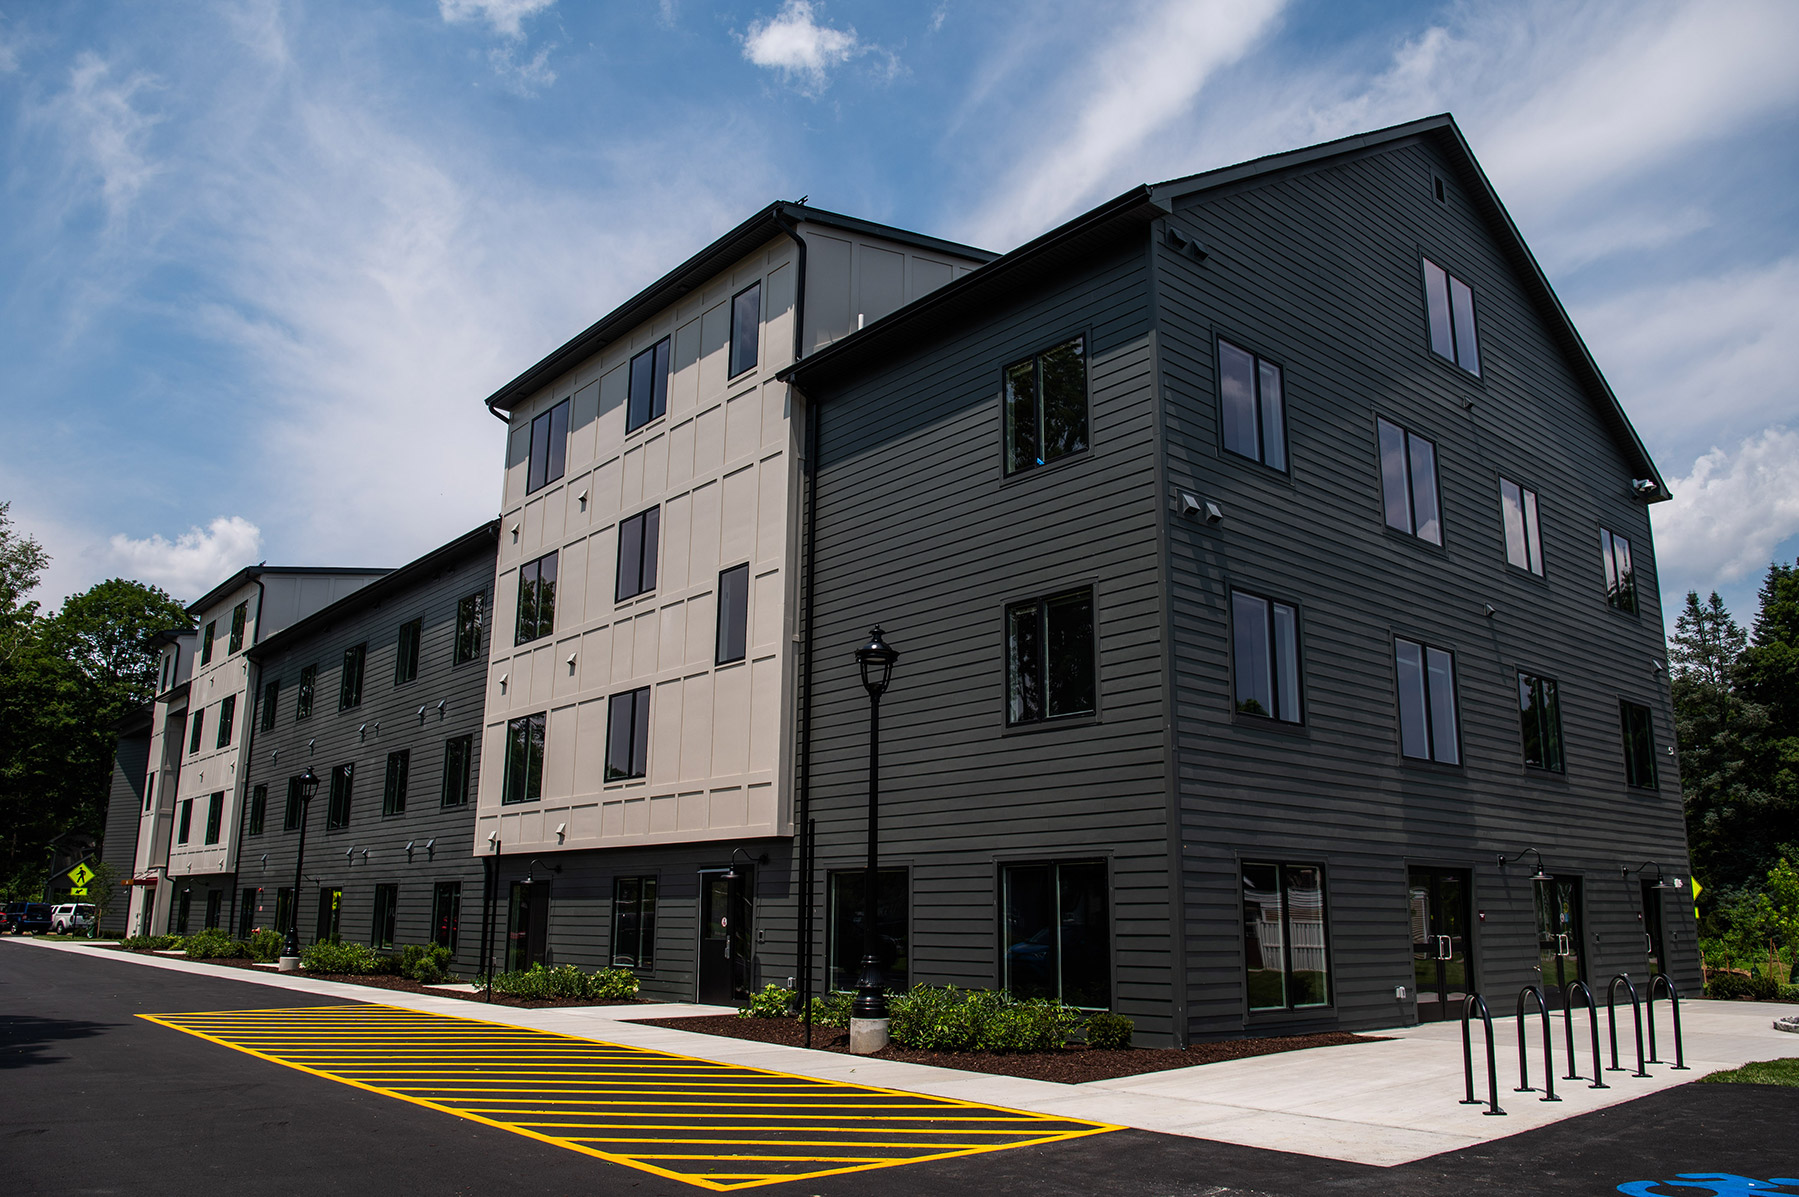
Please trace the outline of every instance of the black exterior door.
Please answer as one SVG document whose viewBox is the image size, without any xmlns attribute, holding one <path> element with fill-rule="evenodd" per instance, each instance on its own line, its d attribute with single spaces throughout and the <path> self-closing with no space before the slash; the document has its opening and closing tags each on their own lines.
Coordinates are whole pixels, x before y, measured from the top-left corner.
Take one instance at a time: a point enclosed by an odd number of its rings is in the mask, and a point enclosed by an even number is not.
<svg viewBox="0 0 1799 1197">
<path fill-rule="evenodd" d="M 735 876 L 722 871 L 700 873 L 701 920 L 698 965 L 697 1000 L 702 1003 L 728 1005 L 748 996 L 751 985 L 751 930 L 753 923 L 750 870 L 743 866 Z"/>
<path fill-rule="evenodd" d="M 1566 986 L 1584 979 L 1584 966 L 1581 880 L 1577 877 L 1557 876 L 1535 882 L 1537 923 L 1542 984 L 1553 1006 Z"/>
<path fill-rule="evenodd" d="M 510 895 L 506 967 L 507 971 L 524 971 L 543 961 L 547 939 L 549 889 L 548 884 L 513 882 Z"/>
<path fill-rule="evenodd" d="M 1650 976 L 1666 971 L 1666 959 L 1664 941 L 1662 895 L 1664 891 L 1658 888 L 1658 882 L 1643 881 L 1641 885 L 1642 907 L 1641 919 L 1646 962 Z"/>
<path fill-rule="evenodd" d="M 1475 971 L 1469 933 L 1471 900 L 1467 874 L 1461 871 L 1412 868 L 1408 878 L 1409 914 L 1418 1020 L 1422 1022 L 1459 1018 L 1466 996 L 1475 989 Z"/>
</svg>

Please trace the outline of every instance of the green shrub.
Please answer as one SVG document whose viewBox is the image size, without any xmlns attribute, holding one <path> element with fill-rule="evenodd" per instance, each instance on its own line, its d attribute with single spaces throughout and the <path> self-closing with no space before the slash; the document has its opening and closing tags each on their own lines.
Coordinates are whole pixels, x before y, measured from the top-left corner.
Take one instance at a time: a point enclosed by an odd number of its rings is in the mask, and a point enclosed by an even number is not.
<svg viewBox="0 0 1799 1197">
<path fill-rule="evenodd" d="M 282 953 L 285 938 L 281 933 L 268 929 L 262 929 L 253 932 L 246 942 L 250 958 L 256 962 L 269 963 L 276 962 Z"/>
<path fill-rule="evenodd" d="M 367 946 L 357 943 L 323 941 L 302 949 L 301 962 L 306 971 L 325 974 L 354 975 L 373 975 L 382 968 L 382 958 Z"/>
<path fill-rule="evenodd" d="M 1082 1017 L 1078 1010 L 1053 1001 L 1032 1000 L 1004 1006 L 994 1011 L 979 1027 L 974 1046 L 978 1050 L 1002 1053 L 1048 1051 L 1066 1046 L 1081 1023 Z"/>
<path fill-rule="evenodd" d="M 1019 1001 L 1007 993 L 920 985 L 890 999 L 890 1036 L 898 1046 L 928 1050 L 974 1050 L 998 1052 L 1044 1051 L 1065 1047 L 1082 1024 L 1082 1015 L 1074 1008 L 1050 1000 Z"/>
<path fill-rule="evenodd" d="M 1710 975 L 1705 988 L 1705 995 L 1712 999 L 1729 1000 L 1745 998 L 1750 997 L 1750 979 L 1742 974 L 1726 972 L 1717 972 Z"/>
<path fill-rule="evenodd" d="M 171 935 L 161 936 L 130 936 L 120 940 L 120 946 L 128 950 L 145 951 L 165 951 L 182 949 L 183 937 Z"/>
<path fill-rule="evenodd" d="M 525 971 L 494 974 L 491 985 L 496 993 L 534 1000 L 580 1000 L 613 1001 L 627 1000 L 635 996 L 640 985 L 636 976 L 630 969 L 612 968 L 593 974 L 586 973 L 571 964 L 546 969 L 539 963 Z"/>
<path fill-rule="evenodd" d="M 846 991 L 814 996 L 811 1000 L 811 1010 L 813 1025 L 835 1028 L 847 1028 L 854 995 Z"/>
<path fill-rule="evenodd" d="M 1110 1012 L 1103 1012 L 1092 1015 L 1087 1021 L 1085 1029 L 1086 1041 L 1090 1047 L 1107 1050 L 1121 1050 L 1130 1048 L 1134 1031 L 1134 1023 L 1130 1018 Z"/>
<path fill-rule="evenodd" d="M 607 968 L 593 975 L 590 980 L 587 997 L 603 1001 L 627 1001 L 636 998 L 640 988 L 640 981 L 636 974 L 628 968 Z"/>
<path fill-rule="evenodd" d="M 1775 1000 L 1779 997 L 1780 981 L 1769 971 L 1765 969 L 1753 974 L 1748 981 L 1748 996 L 1755 1000 Z"/>
<path fill-rule="evenodd" d="M 216 928 L 208 928 L 186 939 L 184 949 L 186 957 L 191 960 L 215 958 L 240 958 L 249 955 L 247 946 L 234 940 L 223 930 Z"/>
<path fill-rule="evenodd" d="M 793 1011 L 794 999 L 799 996 L 792 989 L 784 989 L 771 981 L 756 992 L 751 994 L 749 1004 L 737 1012 L 738 1018 L 784 1018 Z"/>
<path fill-rule="evenodd" d="M 425 985 L 442 983 L 447 977 L 451 954 L 447 947 L 433 943 L 407 945 L 401 948 L 399 959 L 399 974 Z"/>
<path fill-rule="evenodd" d="M 1788 983 L 1780 986 L 1778 1000 L 1785 1003 L 1799 1003 L 1799 983 Z"/>
</svg>

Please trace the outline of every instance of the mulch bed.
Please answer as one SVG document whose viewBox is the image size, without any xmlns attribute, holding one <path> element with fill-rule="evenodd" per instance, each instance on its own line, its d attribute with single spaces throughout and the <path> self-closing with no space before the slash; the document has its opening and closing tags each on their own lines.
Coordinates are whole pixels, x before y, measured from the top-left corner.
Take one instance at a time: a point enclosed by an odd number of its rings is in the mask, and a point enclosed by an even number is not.
<svg viewBox="0 0 1799 1197">
<path fill-rule="evenodd" d="M 1128 1076 L 1316 1047 L 1381 1041 L 1377 1038 L 1341 1032 L 1221 1041 L 1191 1045 L 1183 1050 L 1139 1048 L 1112 1050 L 1072 1047 L 1046 1052 L 1005 1054 L 904 1049 L 891 1044 L 871 1057 L 957 1069 L 1072 1084 Z M 785 1018 L 741 1018 L 731 1015 L 631 1020 L 639 1024 L 793 1046 L 804 1046 L 804 1028 L 800 1020 Z M 848 1030 L 814 1025 L 812 1048 L 848 1054 Z"/>
</svg>

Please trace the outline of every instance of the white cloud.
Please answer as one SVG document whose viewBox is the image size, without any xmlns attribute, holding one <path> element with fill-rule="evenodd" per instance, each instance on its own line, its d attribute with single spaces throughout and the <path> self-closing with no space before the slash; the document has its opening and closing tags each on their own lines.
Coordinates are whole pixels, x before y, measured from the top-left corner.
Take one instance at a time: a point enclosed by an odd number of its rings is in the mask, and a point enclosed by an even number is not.
<svg viewBox="0 0 1799 1197">
<path fill-rule="evenodd" d="M 515 39 L 524 37 L 522 23 L 524 19 L 550 8 L 556 0 L 439 0 L 440 17 L 447 23 L 454 24 L 484 21 L 499 35 Z"/>
<path fill-rule="evenodd" d="M 120 533 L 111 537 L 104 555 L 106 568 L 124 576 L 159 586 L 185 601 L 192 601 L 237 570 L 258 560 L 262 542 L 261 529 L 241 516 L 219 517 L 212 520 L 206 529 L 195 527 L 171 541 L 158 534 L 139 539 Z"/>
<path fill-rule="evenodd" d="M 1653 509 L 1660 575 L 1684 583 L 1674 591 L 1701 590 L 1758 575 L 1768 566 L 1777 545 L 1799 534 L 1799 431 L 1774 426 L 1742 441 L 1733 452 L 1715 447 L 1697 459 L 1687 477 L 1669 480 L 1673 498 Z"/>
<path fill-rule="evenodd" d="M 754 65 L 780 72 L 785 80 L 796 84 L 803 93 L 815 94 L 828 85 L 828 71 L 865 51 L 854 29 L 842 30 L 818 23 L 811 0 L 785 0 L 776 17 L 752 23 L 743 40 L 743 56 Z"/>
<path fill-rule="evenodd" d="M 161 172 L 162 167 L 149 159 L 144 144 L 160 117 L 140 111 L 135 102 L 141 93 L 159 86 L 156 80 L 144 73 L 134 73 L 121 80 L 115 80 L 111 64 L 92 52 L 82 52 L 70 69 L 67 89 L 53 100 L 43 115 L 57 123 L 66 138 L 69 152 L 89 171 L 98 176 L 101 196 L 111 223 L 116 226 L 141 191 Z"/>
<path fill-rule="evenodd" d="M 548 66 L 549 55 L 557 46 L 551 44 L 540 47 L 528 60 L 514 53 L 513 47 L 509 45 L 494 48 L 489 54 L 490 64 L 506 89 L 518 95 L 529 97 L 554 84 L 558 74 Z"/>
</svg>

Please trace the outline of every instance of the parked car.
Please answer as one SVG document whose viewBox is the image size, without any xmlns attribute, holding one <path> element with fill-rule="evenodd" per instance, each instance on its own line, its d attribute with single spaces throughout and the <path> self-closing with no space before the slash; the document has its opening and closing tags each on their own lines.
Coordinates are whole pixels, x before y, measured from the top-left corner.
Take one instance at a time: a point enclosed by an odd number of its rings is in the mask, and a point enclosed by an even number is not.
<svg viewBox="0 0 1799 1197">
<path fill-rule="evenodd" d="M 5 904 L 0 910 L 0 934 L 14 930 L 16 920 L 23 915 L 27 902 L 18 901 Z"/>
<path fill-rule="evenodd" d="M 8 907 L 9 919 L 8 930 L 15 934 L 38 933 L 50 931 L 52 906 L 45 903 L 27 903 L 12 904 L 20 909 L 14 912 L 13 907 Z"/>
<path fill-rule="evenodd" d="M 95 918 L 95 908 L 92 904 L 78 903 L 56 905 L 51 912 L 51 930 L 58 934 L 80 931 L 92 931 Z"/>
</svg>

